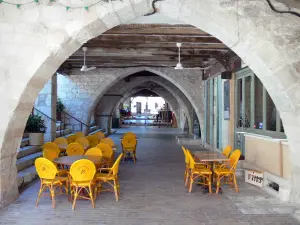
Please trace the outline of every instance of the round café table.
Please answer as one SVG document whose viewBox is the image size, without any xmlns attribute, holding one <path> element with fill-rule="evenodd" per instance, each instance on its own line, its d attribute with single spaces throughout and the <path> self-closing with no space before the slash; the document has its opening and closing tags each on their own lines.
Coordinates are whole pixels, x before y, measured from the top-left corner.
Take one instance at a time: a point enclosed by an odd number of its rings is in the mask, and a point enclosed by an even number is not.
<svg viewBox="0 0 300 225">
<path fill-rule="evenodd" d="M 91 161 L 97 166 L 103 165 L 109 161 L 110 160 L 104 157 L 98 156 L 88 156 L 82 155 L 80 156 L 62 156 L 54 159 L 54 162 L 61 165 L 71 166 L 75 161 L 82 159 L 87 159 Z"/>
</svg>

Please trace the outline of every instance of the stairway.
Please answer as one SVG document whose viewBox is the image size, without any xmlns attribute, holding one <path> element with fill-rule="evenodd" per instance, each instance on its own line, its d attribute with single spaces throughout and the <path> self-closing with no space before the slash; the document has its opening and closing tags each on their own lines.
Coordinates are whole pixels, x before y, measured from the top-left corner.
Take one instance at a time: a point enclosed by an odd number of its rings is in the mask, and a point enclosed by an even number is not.
<svg viewBox="0 0 300 225">
<path fill-rule="evenodd" d="M 18 176 L 18 185 L 19 189 L 23 188 L 33 181 L 33 180 L 37 178 L 37 174 L 34 165 L 35 160 L 40 157 L 42 156 L 42 147 L 40 146 L 31 146 L 29 145 L 29 141 L 28 134 L 24 133 L 19 150 L 18 150 L 16 166 L 17 166 Z M 66 126 L 60 122 L 59 121 L 56 125 L 56 137 L 64 136 L 70 134 L 72 129 L 68 126 Z"/>
</svg>

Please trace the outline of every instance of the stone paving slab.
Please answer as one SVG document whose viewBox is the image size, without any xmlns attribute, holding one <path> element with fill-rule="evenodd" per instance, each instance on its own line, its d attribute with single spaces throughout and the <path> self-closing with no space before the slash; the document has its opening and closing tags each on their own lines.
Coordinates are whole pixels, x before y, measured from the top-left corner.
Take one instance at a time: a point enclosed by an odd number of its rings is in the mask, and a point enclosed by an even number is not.
<svg viewBox="0 0 300 225">
<path fill-rule="evenodd" d="M 51 206 L 51 201 L 49 197 L 42 197 L 39 207 L 35 208 L 35 202 L 40 182 L 37 182 L 23 192 L 15 203 L 0 211 L 0 225 L 16 224 L 41 225 L 39 224 L 52 225 L 62 224 L 83 225 L 93 224 L 102 225 L 118 224 L 127 225 L 172 225 L 176 224 L 221 225 L 300 225 L 292 215 L 293 210 L 297 210 L 297 206 L 283 203 L 257 188 L 239 180 L 240 193 L 236 193 L 229 187 L 224 187 L 222 195 L 203 195 L 201 187 L 194 187 L 192 193 L 188 193 L 183 184 L 184 158 L 181 148 L 176 144 L 175 129 L 157 128 L 132 128 L 133 131 L 138 132 L 139 137 L 137 155 L 138 160 L 136 164 L 129 162 L 122 162 L 120 166 L 120 175 L 121 193 L 120 200 L 116 202 L 113 193 L 101 193 L 96 200 L 96 206 L 94 210 L 88 200 L 78 200 L 76 210 L 72 212 L 71 205 L 64 196 L 57 197 L 57 207 L 54 211 Z M 111 137 L 118 143 L 117 151 L 120 152 L 119 139 L 125 131 L 121 129 Z"/>
</svg>

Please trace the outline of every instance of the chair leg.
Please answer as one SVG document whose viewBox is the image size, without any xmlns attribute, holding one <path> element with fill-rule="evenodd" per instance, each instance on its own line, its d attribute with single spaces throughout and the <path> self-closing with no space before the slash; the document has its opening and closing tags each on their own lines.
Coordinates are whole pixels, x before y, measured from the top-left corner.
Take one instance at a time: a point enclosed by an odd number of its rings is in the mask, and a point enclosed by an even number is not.
<svg viewBox="0 0 300 225">
<path fill-rule="evenodd" d="M 119 184 L 115 181 L 117 180 L 114 180 L 114 191 L 116 200 L 117 202 L 119 197 L 118 194 L 118 189 L 117 184 Z"/>
<path fill-rule="evenodd" d="M 189 169 L 187 169 L 187 173 L 185 181 L 185 187 L 189 187 Z"/>
<path fill-rule="evenodd" d="M 72 206 L 72 210 L 75 210 L 76 202 L 76 200 L 78 196 L 78 188 L 76 185 L 74 192 L 74 197 Z"/>
<path fill-rule="evenodd" d="M 41 181 L 40 189 L 39 190 L 38 197 L 36 203 L 36 207 L 37 207 L 42 193 L 45 187 L 45 185 L 44 187 Z"/>
<path fill-rule="evenodd" d="M 189 193 L 191 193 L 193 184 L 193 176 L 191 173 L 190 178 L 189 189 Z"/>
<path fill-rule="evenodd" d="M 95 208 L 94 198 L 93 194 L 94 190 L 93 185 L 90 185 L 89 188 L 89 196 L 90 196 L 93 208 Z"/>
<path fill-rule="evenodd" d="M 52 200 L 52 206 L 54 210 L 55 208 L 55 188 L 54 190 L 53 185 L 51 185 L 50 188 L 50 192 Z"/>
<path fill-rule="evenodd" d="M 212 187 L 211 180 L 211 174 L 210 176 L 209 174 L 208 179 L 209 192 L 211 195 L 212 191 Z"/>
<path fill-rule="evenodd" d="M 220 176 L 218 173 L 217 178 L 217 186 L 216 193 L 218 194 L 219 193 L 220 183 Z"/>
<path fill-rule="evenodd" d="M 239 192 L 239 190 L 236 179 L 236 175 L 234 173 L 233 175 L 233 179 L 236 193 L 237 192 Z"/>
</svg>

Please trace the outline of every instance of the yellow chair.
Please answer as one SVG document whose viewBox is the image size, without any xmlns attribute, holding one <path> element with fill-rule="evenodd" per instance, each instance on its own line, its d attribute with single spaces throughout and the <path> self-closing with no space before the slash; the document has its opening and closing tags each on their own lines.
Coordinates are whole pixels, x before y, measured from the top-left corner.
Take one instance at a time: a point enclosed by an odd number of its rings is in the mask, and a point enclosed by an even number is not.
<svg viewBox="0 0 300 225">
<path fill-rule="evenodd" d="M 216 177 L 217 187 L 216 194 L 217 192 L 218 194 L 221 183 L 221 181 L 224 177 L 224 183 L 227 184 L 233 184 L 236 192 L 240 192 L 239 191 L 236 179 L 236 169 L 239 159 L 241 155 L 241 151 L 238 149 L 234 151 L 233 151 L 230 156 L 229 158 L 229 162 L 222 164 L 221 166 L 214 169 L 215 177 Z"/>
<path fill-rule="evenodd" d="M 187 186 L 189 177 L 189 157 L 187 153 L 187 151 L 182 145 L 183 154 L 184 152 L 185 162 L 185 167 L 184 178 L 185 186 Z"/>
<path fill-rule="evenodd" d="M 134 160 L 134 164 L 135 163 L 137 159 L 136 158 L 136 151 L 137 141 L 136 139 L 126 138 L 127 137 L 123 138 L 121 142 L 123 154 L 123 160 L 124 162 L 125 158 L 131 158 Z"/>
<path fill-rule="evenodd" d="M 50 192 L 50 195 L 52 199 L 52 207 L 55 208 L 55 190 L 58 186 L 60 189 L 60 193 L 63 194 L 62 189 L 64 188 L 67 194 L 68 192 L 68 178 L 66 177 L 62 177 L 58 176 L 58 170 L 53 162 L 45 158 L 39 158 L 35 160 L 35 165 L 37 173 L 40 178 L 41 183 L 40 188 L 38 193 L 38 197 L 36 202 L 36 206 L 39 206 L 38 205 L 41 195 L 46 188 L 48 188 Z"/>
<path fill-rule="evenodd" d="M 45 148 L 43 150 L 43 157 L 53 162 L 53 161 L 55 158 L 59 157 L 60 151 L 59 149 Z"/>
<path fill-rule="evenodd" d="M 100 143 L 104 143 L 109 144 L 113 149 L 115 146 L 115 145 L 114 141 L 110 138 L 104 138 L 100 140 Z"/>
<path fill-rule="evenodd" d="M 108 164 L 108 166 L 112 166 L 111 165 L 114 160 L 114 152 L 111 146 L 107 144 L 103 143 L 101 143 L 97 145 L 97 149 L 98 147 L 101 151 L 102 152 L 102 156 L 109 159 Z"/>
<path fill-rule="evenodd" d="M 135 134 L 131 132 L 128 132 L 124 134 L 123 138 L 127 137 L 128 138 L 132 138 L 137 139 L 136 134 Z"/>
<path fill-rule="evenodd" d="M 105 134 L 103 132 L 99 131 L 100 132 L 97 132 L 93 135 L 97 136 L 97 137 L 99 141 L 104 138 L 105 138 Z"/>
<path fill-rule="evenodd" d="M 228 158 L 230 154 L 232 151 L 232 147 L 229 145 L 225 147 L 222 153 L 222 154 Z"/>
<path fill-rule="evenodd" d="M 82 137 L 78 138 L 77 138 L 75 142 L 80 144 L 85 148 L 83 149 L 87 149 L 89 146 L 89 141 L 86 139 L 88 138 Z"/>
<path fill-rule="evenodd" d="M 93 208 L 95 208 L 95 202 L 94 204 L 95 196 L 95 182 L 94 177 L 96 173 L 96 168 L 94 164 L 94 163 L 89 160 L 85 159 L 82 159 L 75 162 L 71 165 L 70 171 L 71 179 L 70 184 L 71 192 L 71 196 L 73 199 L 72 209 L 74 210 L 76 205 L 76 202 L 77 198 L 81 198 L 91 200 Z M 88 194 L 88 196 L 86 196 L 85 192 L 82 191 L 85 190 Z"/>
<path fill-rule="evenodd" d="M 84 155 L 91 156 L 102 156 L 102 152 L 101 149 L 97 148 L 99 147 L 94 147 L 89 149 L 88 149 Z"/>
<path fill-rule="evenodd" d="M 91 136 L 87 136 L 86 138 L 89 142 L 89 146 L 91 147 L 95 147 L 99 144 L 99 140 L 97 136 L 95 135 L 89 135 Z"/>
<path fill-rule="evenodd" d="M 212 172 L 209 165 L 204 163 L 196 163 L 189 150 L 186 150 L 186 154 L 188 155 L 189 159 L 189 191 L 191 194 L 193 183 L 196 179 L 202 178 L 201 180 L 203 181 L 199 182 L 198 180 L 197 184 L 208 186 L 209 190 L 209 193 L 212 193 L 211 185 L 211 180 Z"/>
<path fill-rule="evenodd" d="M 77 136 L 77 138 L 84 137 L 85 137 L 85 134 L 82 132 L 75 132 L 77 133 L 73 134 Z"/>
<path fill-rule="evenodd" d="M 74 134 L 71 135 L 67 137 L 68 144 L 73 143 L 75 142 L 78 137 Z"/>
<path fill-rule="evenodd" d="M 58 145 L 52 142 L 46 142 L 45 145 L 44 143 L 42 148 L 43 150 L 46 149 L 52 149 L 60 151 Z"/>
<path fill-rule="evenodd" d="M 69 144 L 66 150 L 67 155 L 70 156 L 78 156 L 83 155 L 85 151 L 82 145 L 78 143 L 73 143 Z"/>
<path fill-rule="evenodd" d="M 116 201 L 118 201 L 120 193 L 120 187 L 118 179 L 118 174 L 119 166 L 121 159 L 123 156 L 123 154 L 120 154 L 114 164 L 111 168 L 102 168 L 100 169 L 100 173 L 97 173 L 95 177 L 96 181 L 100 183 L 101 184 L 97 186 L 102 188 L 102 184 L 104 183 L 108 183 L 112 187 L 115 194 Z M 111 187 L 110 189 L 103 189 L 100 191 L 112 191 Z M 109 173 L 102 173 L 102 171 L 105 171 Z"/>
<path fill-rule="evenodd" d="M 68 143 L 67 139 L 63 137 L 58 137 L 60 138 L 56 138 L 54 141 L 55 144 L 57 144 L 57 146 L 62 145 L 68 145 Z"/>
</svg>

